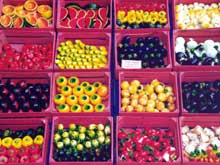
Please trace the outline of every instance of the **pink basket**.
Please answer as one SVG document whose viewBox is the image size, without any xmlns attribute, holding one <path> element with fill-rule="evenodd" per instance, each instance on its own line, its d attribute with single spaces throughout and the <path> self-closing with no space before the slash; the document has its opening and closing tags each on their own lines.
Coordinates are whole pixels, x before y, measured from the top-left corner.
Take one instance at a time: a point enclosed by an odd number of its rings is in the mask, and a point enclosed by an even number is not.
<svg viewBox="0 0 220 165">
<path fill-rule="evenodd" d="M 173 42 L 172 47 L 173 53 L 172 51 L 173 57 L 173 62 L 174 70 L 179 71 L 218 71 L 220 70 L 220 66 L 207 66 L 187 65 L 180 65 L 176 60 L 175 46 L 176 42 L 176 38 L 178 37 L 182 37 L 186 40 L 188 41 L 191 38 L 198 42 L 203 42 L 207 40 L 207 39 L 211 39 L 215 41 L 219 41 L 220 39 L 220 30 L 216 30 L 218 29 L 214 30 L 202 30 L 188 31 L 184 31 L 178 30 L 174 31 L 173 36 Z"/>
<path fill-rule="evenodd" d="M 15 81 L 25 80 L 26 82 L 35 84 L 36 83 L 48 83 L 50 86 L 50 97 L 52 93 L 52 74 L 50 73 L 34 73 L 36 74 L 30 73 L 24 73 L 16 72 L 18 73 L 5 72 L 1 72 L 0 75 L 0 79 L 3 81 L 5 81 L 5 79 L 10 79 Z M 41 112 L 21 112 L 23 111 L 17 112 L 12 112 L 10 111 L 7 113 L 0 112 L 0 118 L 5 118 L 5 117 L 9 118 L 22 117 L 28 118 L 27 117 L 47 117 L 51 116 L 51 103 L 52 99 L 50 98 L 49 104 L 48 108 L 44 110 Z"/>
<path fill-rule="evenodd" d="M 1 129 L 5 129 L 9 128 L 14 130 L 25 129 L 31 129 L 29 128 L 35 129 L 39 126 L 44 126 L 45 131 L 44 134 L 44 142 L 42 152 L 42 156 L 38 161 L 34 163 L 33 162 L 30 164 L 35 165 L 46 165 L 47 159 L 48 145 L 50 133 L 49 130 L 48 120 L 45 118 L 31 118 L 27 119 L 24 119 L 26 120 L 20 119 L 1 119 L 0 121 L 0 125 Z M 13 163 L 13 165 L 29 164 L 31 163 Z M 10 164 L 12 163 L 8 163 L 6 164 Z"/>
<path fill-rule="evenodd" d="M 49 164 L 52 165 L 81 165 L 79 164 L 88 165 L 97 165 L 95 164 L 102 165 L 112 165 L 113 163 L 113 121 L 112 117 L 102 117 L 98 116 L 88 117 L 77 116 L 75 117 L 53 117 L 52 134 L 51 138 L 52 137 L 50 149 L 50 157 Z M 96 124 L 100 123 L 105 124 L 106 122 L 110 122 L 111 132 L 111 160 L 108 162 L 56 162 L 53 158 L 53 152 L 54 148 L 53 143 L 54 132 L 58 124 L 61 123 L 64 125 L 64 128 L 68 127 L 70 123 L 80 124 L 86 126 L 93 123 Z"/>
<path fill-rule="evenodd" d="M 179 121 L 180 129 L 181 130 L 181 126 L 182 127 L 186 125 L 191 127 L 195 127 L 195 126 L 199 125 L 203 127 L 209 127 L 214 126 L 218 127 L 220 126 L 219 117 L 212 117 L 208 116 L 204 117 L 203 115 L 203 117 L 199 116 L 200 117 L 193 116 L 195 117 L 180 117 Z M 216 164 L 216 165 L 220 163 L 203 162 L 197 162 L 189 161 L 184 158 L 183 151 L 182 152 L 182 159 L 183 163 L 181 164 L 188 165 L 207 165 Z M 182 139 L 180 135 L 180 139 L 181 147 L 182 149 Z M 181 135 L 181 131 L 180 130 L 180 132 Z"/>
<path fill-rule="evenodd" d="M 120 72 L 119 77 L 119 115 L 124 116 L 135 116 L 154 117 L 169 117 L 178 116 L 179 114 L 179 106 L 178 89 L 177 76 L 175 72 L 162 72 L 158 74 L 159 73 L 153 72 L 139 72 L 138 74 L 134 72 L 128 72 L 126 73 Z M 129 82 L 133 80 L 138 80 L 142 83 L 147 84 L 145 83 L 150 83 L 150 82 L 155 79 L 159 79 L 158 80 L 173 87 L 173 90 L 176 97 L 176 110 L 172 112 L 163 113 L 153 112 L 123 112 L 121 109 L 121 90 L 120 85 L 122 82 L 123 81 L 127 81 Z"/>
<path fill-rule="evenodd" d="M 110 74 L 107 72 L 90 72 L 92 73 L 86 72 L 58 72 L 54 74 L 53 83 L 52 103 L 53 108 L 52 111 L 52 115 L 55 116 L 78 116 L 82 115 L 97 116 L 109 116 L 111 113 L 111 91 L 110 78 Z M 86 81 L 90 83 L 99 82 L 100 82 L 107 86 L 108 90 L 108 98 L 102 103 L 105 104 L 106 108 L 104 112 L 99 112 L 101 113 L 95 112 L 87 113 L 83 112 L 79 113 L 71 113 L 73 112 L 65 113 L 61 113 L 56 110 L 56 106 L 53 101 L 53 99 L 57 93 L 56 85 L 55 81 L 58 76 L 67 76 L 65 77 L 75 76 L 79 78 L 80 80 L 80 82 Z"/>
<path fill-rule="evenodd" d="M 129 165 L 133 165 L 137 164 L 139 165 L 157 164 L 161 165 L 166 164 L 173 164 L 180 165 L 181 163 L 181 148 L 179 138 L 180 140 L 179 133 L 179 126 L 178 119 L 176 118 L 166 118 L 158 117 L 160 118 L 150 117 L 131 117 L 123 116 L 117 118 L 116 135 L 116 144 L 117 164 L 120 165 L 124 165 L 122 164 Z M 175 139 L 174 143 L 177 149 L 178 155 L 179 156 L 176 162 L 171 163 L 161 162 L 162 163 L 156 162 L 152 162 L 140 163 L 136 162 L 132 163 L 128 162 L 123 162 L 119 159 L 118 150 L 118 134 L 120 130 L 120 129 L 125 128 L 158 128 L 158 127 L 162 128 L 166 128 L 166 127 L 170 129 L 174 132 L 174 139 Z"/>
<path fill-rule="evenodd" d="M 115 57 L 116 79 L 118 79 L 119 73 L 120 71 L 127 72 L 147 72 L 145 71 L 152 72 L 158 72 L 171 71 L 172 67 L 171 55 L 170 46 L 170 41 L 169 32 L 167 31 L 159 31 L 153 30 L 148 32 L 142 33 L 133 33 L 131 29 L 128 33 L 116 33 L 115 38 L 115 47 L 114 49 L 115 53 Z M 138 37 L 143 37 L 148 36 L 155 37 L 159 37 L 159 38 L 165 45 L 166 50 L 167 48 L 168 54 L 168 55 L 165 60 L 167 67 L 165 68 L 153 68 L 135 69 L 125 69 L 120 66 L 118 62 L 118 56 L 117 47 L 118 45 L 125 36 L 130 36 L 131 38 L 131 42 L 135 42 Z"/>
<path fill-rule="evenodd" d="M 56 64 L 54 62 L 54 70 L 57 71 L 77 71 L 82 72 L 95 71 L 106 71 L 110 70 L 111 51 L 111 34 L 109 33 L 75 33 L 73 36 L 73 33 L 58 33 L 57 39 L 57 43 L 56 47 L 58 48 L 60 43 L 63 42 L 67 41 L 65 40 L 70 40 L 74 42 L 76 40 L 80 40 L 86 44 L 97 46 L 105 46 L 108 52 L 108 63 L 106 67 L 105 68 L 95 69 L 67 69 L 63 70 L 58 68 Z M 55 61 L 57 54 L 57 50 L 54 57 L 54 61 Z"/>
<path fill-rule="evenodd" d="M 213 116 L 220 115 L 217 113 L 188 113 L 188 112 L 185 108 L 184 110 L 183 104 L 182 87 L 182 82 L 191 82 L 198 81 L 196 82 L 208 81 L 206 82 L 211 81 L 220 80 L 220 76 L 219 72 L 180 72 L 179 75 L 179 93 L 180 94 L 181 114 L 183 116 Z"/>
<path fill-rule="evenodd" d="M 131 31 L 136 32 L 136 31 L 139 32 L 139 31 L 141 32 L 150 31 L 156 29 L 159 31 L 162 30 L 168 30 L 170 29 L 170 25 L 169 10 L 169 0 L 159 0 L 155 1 L 151 2 L 153 1 L 137 0 L 128 0 L 130 1 L 122 0 L 115 0 L 114 5 L 114 16 L 115 18 L 114 23 L 116 32 L 122 32 L 122 31 L 127 33 L 128 32 L 130 31 L 129 29 L 120 29 L 116 23 L 117 17 L 117 12 L 119 7 L 122 6 L 122 7 L 125 6 L 132 6 L 134 4 L 141 4 L 139 5 L 143 6 L 147 4 L 161 3 L 165 3 L 166 5 L 167 21 L 168 21 L 166 25 L 162 28 L 146 28 L 136 29 L 132 29 Z"/>
<path fill-rule="evenodd" d="M 176 5 L 178 5 L 182 3 L 183 4 L 188 4 L 186 5 L 191 4 L 192 4 L 196 2 L 199 3 L 203 3 L 211 5 L 209 4 L 214 3 L 219 3 L 219 0 L 199 0 L 201 1 L 193 0 L 173 0 L 172 3 L 172 12 L 173 10 L 172 14 L 173 22 L 172 21 L 174 29 L 180 29 L 177 27 L 176 20 L 177 22 L 176 15 Z M 186 29 L 192 31 L 194 33 L 196 33 L 197 30 Z M 216 28 L 208 28 L 211 29 L 218 29 Z"/>
<path fill-rule="evenodd" d="M 106 32 L 111 32 L 112 26 L 112 0 L 101 0 L 103 1 L 97 0 L 74 0 L 76 1 L 70 0 L 59 0 L 58 2 L 58 6 L 56 27 L 59 32 L 69 32 L 73 31 L 82 32 L 89 32 L 87 31 L 93 32 L 97 32 L 101 31 Z M 84 6 L 89 4 L 92 3 L 97 4 L 101 6 L 105 6 L 109 5 L 110 7 L 110 24 L 104 29 L 94 29 L 96 28 L 86 29 L 70 28 L 66 28 L 61 26 L 60 23 L 60 17 L 61 7 L 65 7 L 68 3 L 70 3 L 73 2 L 79 4 L 80 6 Z"/>
<path fill-rule="evenodd" d="M 31 32 L 36 31 L 34 32 L 39 31 L 37 32 L 48 30 L 46 31 L 50 30 L 50 31 L 54 29 L 55 28 L 56 20 L 56 0 L 35 0 L 38 4 L 39 5 L 49 5 L 51 6 L 53 10 L 53 14 L 52 19 L 53 23 L 47 28 L 27 28 L 29 27 L 21 28 L 1 28 L 0 26 L 0 30 L 5 30 L 12 29 L 18 31 L 33 31 Z M 3 0 L 0 2 L 0 16 L 2 16 L 2 10 L 3 6 L 8 5 L 13 5 L 17 6 L 18 5 L 22 5 L 24 4 L 26 0 Z"/>
<path fill-rule="evenodd" d="M 49 67 L 41 70 L 33 69 L 26 69 L 28 70 L 22 69 L 15 69 L 1 68 L 2 71 L 20 71 L 24 72 L 29 71 L 35 72 L 52 71 L 53 69 L 53 59 L 55 48 L 56 36 L 54 32 L 42 32 L 34 33 L 29 31 L 27 32 L 21 32 L 14 30 L 3 30 L 5 31 L 0 31 L 0 54 L 1 56 L 2 48 L 3 44 L 11 44 L 13 47 L 14 48 L 20 52 L 21 51 L 24 44 L 48 44 L 52 43 L 53 47 L 52 54 L 53 52 L 53 54 L 50 60 L 51 60 L 51 63 Z"/>
</svg>

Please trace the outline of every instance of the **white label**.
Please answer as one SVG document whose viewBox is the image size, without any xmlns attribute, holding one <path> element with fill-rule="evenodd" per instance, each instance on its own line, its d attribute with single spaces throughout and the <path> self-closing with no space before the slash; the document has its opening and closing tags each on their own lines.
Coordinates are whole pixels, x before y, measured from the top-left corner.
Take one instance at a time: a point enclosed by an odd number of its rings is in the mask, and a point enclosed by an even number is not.
<svg viewBox="0 0 220 165">
<path fill-rule="evenodd" d="M 122 68 L 127 69 L 141 69 L 142 67 L 142 61 L 140 60 L 122 60 Z"/>
</svg>

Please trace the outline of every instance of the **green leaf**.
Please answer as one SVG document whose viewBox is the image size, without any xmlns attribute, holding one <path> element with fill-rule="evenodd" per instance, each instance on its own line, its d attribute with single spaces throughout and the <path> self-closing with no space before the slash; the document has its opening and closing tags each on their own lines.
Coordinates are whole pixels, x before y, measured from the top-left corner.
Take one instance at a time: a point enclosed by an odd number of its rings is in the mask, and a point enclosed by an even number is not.
<svg viewBox="0 0 220 165">
<path fill-rule="evenodd" d="M 135 154 L 131 151 L 129 151 L 129 155 L 132 159 L 134 155 Z"/>
<path fill-rule="evenodd" d="M 130 133 L 132 134 L 128 134 L 128 136 L 134 138 L 134 133 Z"/>
<path fill-rule="evenodd" d="M 213 150 L 215 151 L 219 150 L 218 149 L 217 145 L 214 145 Z"/>
</svg>

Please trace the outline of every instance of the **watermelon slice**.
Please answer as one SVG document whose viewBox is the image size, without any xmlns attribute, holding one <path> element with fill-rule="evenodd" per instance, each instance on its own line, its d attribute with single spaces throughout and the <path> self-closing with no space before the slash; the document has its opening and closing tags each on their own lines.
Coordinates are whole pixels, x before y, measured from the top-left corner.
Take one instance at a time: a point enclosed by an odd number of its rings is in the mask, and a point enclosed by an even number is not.
<svg viewBox="0 0 220 165">
<path fill-rule="evenodd" d="M 68 15 L 68 10 L 66 8 L 62 7 L 61 6 L 60 15 L 60 19 L 61 21 L 65 19 Z"/>
<path fill-rule="evenodd" d="M 104 19 L 106 20 L 102 20 L 102 28 L 106 28 L 109 24 L 110 21 L 109 18 Z"/>
<path fill-rule="evenodd" d="M 16 28 L 22 28 L 24 25 L 24 20 L 22 18 L 18 17 L 14 20 L 13 25 L 13 27 Z"/>
<path fill-rule="evenodd" d="M 78 17 L 78 19 L 83 18 L 85 18 L 86 14 L 86 11 L 82 9 L 78 11 L 77 19 Z"/>
<path fill-rule="evenodd" d="M 95 22 L 94 27 L 96 29 L 101 29 L 103 25 L 102 26 L 102 21 L 99 19 L 95 19 L 94 22 Z"/>
<path fill-rule="evenodd" d="M 78 14 L 78 13 L 77 9 L 73 8 L 68 8 L 68 11 L 70 19 L 72 19 L 77 18 Z"/>
<path fill-rule="evenodd" d="M 61 21 L 60 24 L 61 27 L 69 27 L 70 20 L 71 19 L 67 18 L 66 19 Z"/>
<path fill-rule="evenodd" d="M 81 18 L 77 20 L 77 27 L 80 29 L 90 28 L 93 27 L 94 22 L 93 21 L 92 19 L 88 18 Z"/>
<path fill-rule="evenodd" d="M 74 18 L 70 20 L 69 25 L 70 28 L 74 28 L 75 29 L 77 24 L 77 20 L 79 19 L 76 18 Z"/>
<path fill-rule="evenodd" d="M 95 18 L 96 14 L 95 10 L 93 10 L 91 9 L 87 11 L 86 16 L 88 18 L 92 18 L 90 19 Z"/>
<path fill-rule="evenodd" d="M 101 20 L 105 20 L 107 18 L 108 14 L 108 8 L 99 8 L 98 11 L 98 16 Z"/>
</svg>

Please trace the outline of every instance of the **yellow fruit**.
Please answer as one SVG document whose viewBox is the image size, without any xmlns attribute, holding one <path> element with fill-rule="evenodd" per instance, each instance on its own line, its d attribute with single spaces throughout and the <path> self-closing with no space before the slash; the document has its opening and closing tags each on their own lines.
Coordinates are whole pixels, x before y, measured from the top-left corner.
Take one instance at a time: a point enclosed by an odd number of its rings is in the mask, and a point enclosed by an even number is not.
<svg viewBox="0 0 220 165">
<path fill-rule="evenodd" d="M 141 85 L 140 81 L 138 80 L 135 80 L 131 81 L 131 86 L 136 86 L 137 87 Z"/>
<path fill-rule="evenodd" d="M 152 81 L 151 84 L 154 88 L 155 87 L 161 84 L 160 83 L 157 79 L 156 79 Z"/>
<path fill-rule="evenodd" d="M 121 87 L 123 90 L 127 90 L 129 87 L 130 86 L 128 81 L 124 81 L 121 83 Z"/>
<path fill-rule="evenodd" d="M 154 112 L 154 107 L 148 106 L 146 108 L 146 112 Z"/>
<path fill-rule="evenodd" d="M 150 94 L 154 93 L 154 89 L 153 86 L 148 84 L 148 85 L 145 86 L 145 91 L 149 94 Z"/>
<path fill-rule="evenodd" d="M 130 99 L 128 98 L 122 98 L 121 103 L 122 101 L 122 105 L 129 105 L 130 103 Z"/>
<path fill-rule="evenodd" d="M 130 106 L 127 106 L 126 108 L 126 112 L 133 112 L 134 111 L 134 107 Z"/>
<path fill-rule="evenodd" d="M 128 89 L 131 94 L 135 94 L 137 91 L 137 86 L 132 85 L 128 87 L 130 88 Z"/>
<path fill-rule="evenodd" d="M 155 88 L 155 91 L 158 93 L 163 93 L 165 88 L 164 89 L 164 85 L 160 84 L 161 85 L 157 85 Z"/>
<path fill-rule="evenodd" d="M 144 107 L 142 105 L 138 105 L 135 107 L 135 111 L 138 112 L 144 112 Z"/>
<path fill-rule="evenodd" d="M 130 95 L 129 91 L 127 90 L 122 90 L 121 93 L 122 97 L 129 97 Z"/>
<path fill-rule="evenodd" d="M 158 96 L 158 100 L 162 101 L 163 102 L 167 100 L 167 97 L 165 93 L 159 93 Z"/>
<path fill-rule="evenodd" d="M 153 109 L 156 105 L 155 101 L 153 100 L 148 100 L 147 105 L 148 106 L 153 107 Z"/>
</svg>

